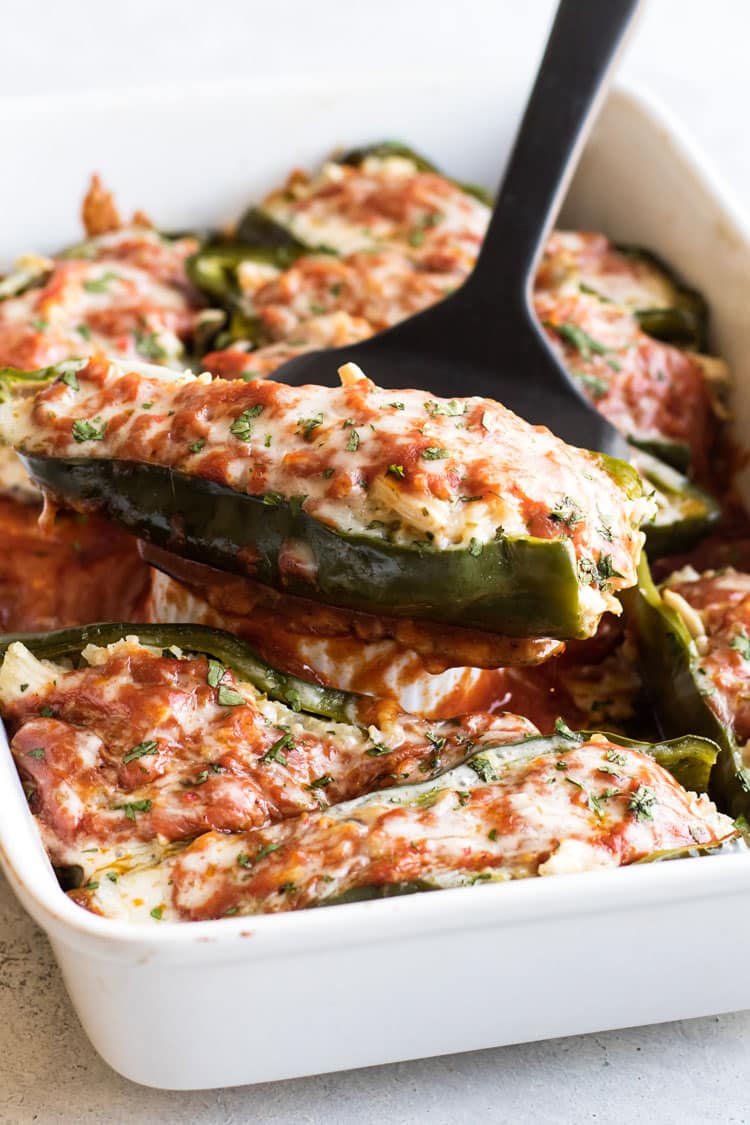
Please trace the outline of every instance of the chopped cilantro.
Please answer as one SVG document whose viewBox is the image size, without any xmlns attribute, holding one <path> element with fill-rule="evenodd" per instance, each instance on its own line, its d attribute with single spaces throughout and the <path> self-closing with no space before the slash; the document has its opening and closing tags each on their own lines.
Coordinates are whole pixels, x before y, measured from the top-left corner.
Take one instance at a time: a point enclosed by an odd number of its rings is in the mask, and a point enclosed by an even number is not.
<svg viewBox="0 0 750 1125">
<path fill-rule="evenodd" d="M 657 797 L 654 791 L 649 787 L 641 784 L 631 796 L 627 807 L 635 816 L 637 821 L 649 821 L 653 819 L 653 809 L 657 802 Z"/>
<path fill-rule="evenodd" d="M 217 698 L 220 706 L 235 707 L 245 705 L 246 701 L 242 695 L 234 689 L 223 684 L 219 684 Z"/>
<path fill-rule="evenodd" d="M 734 650 L 739 652 L 741 656 L 744 660 L 750 660 L 750 639 L 745 628 L 743 626 L 732 639 L 729 646 Z"/>
<path fill-rule="evenodd" d="M 136 760 L 145 756 L 152 756 L 158 754 L 158 742 L 155 740 L 146 740 L 132 747 L 132 749 L 125 754 L 122 760 L 124 765 L 132 761 Z"/>
<path fill-rule="evenodd" d="M 360 438 L 358 433 L 354 428 L 350 432 L 346 447 L 346 451 L 353 452 L 358 450 L 360 443 Z"/>
<path fill-rule="evenodd" d="M 132 802 L 130 802 L 115 806 L 115 808 L 123 811 L 127 819 L 135 821 L 137 812 L 149 812 L 153 804 L 150 799 L 143 799 Z"/>
<path fill-rule="evenodd" d="M 26 756 L 36 759 L 45 759 L 45 750 L 42 748 L 35 748 L 28 752 L 27 752 Z"/>
<path fill-rule="evenodd" d="M 570 496 L 564 494 L 556 503 L 549 513 L 549 518 L 555 522 L 565 525 L 570 531 L 584 519 L 583 512 L 579 504 Z"/>
<path fill-rule="evenodd" d="M 219 661 L 209 658 L 208 663 L 207 684 L 213 688 L 218 687 L 226 672 L 225 666 Z"/>
<path fill-rule="evenodd" d="M 156 361 L 164 360 L 168 358 L 168 352 L 159 341 L 159 337 L 157 332 L 146 333 L 138 329 L 134 330 L 134 337 L 138 353 L 145 358 L 152 359 Z"/>
<path fill-rule="evenodd" d="M 421 452 L 421 458 L 428 460 L 435 460 L 448 458 L 450 456 L 449 451 L 443 448 L 442 447 L 425 447 Z"/>
<path fill-rule="evenodd" d="M 261 762 L 267 762 L 274 761 L 281 765 L 287 765 L 287 759 L 283 753 L 285 749 L 294 750 L 294 742 L 291 733 L 287 732 L 273 744 L 270 748 L 260 759 Z"/>
<path fill-rule="evenodd" d="M 425 401 L 424 406 L 431 417 L 442 416 L 454 417 L 468 413 L 468 405 L 465 403 L 459 403 L 454 399 L 447 402 L 440 402 L 433 400 Z"/>
<path fill-rule="evenodd" d="M 469 767 L 473 770 L 482 781 L 489 782 L 496 780 L 496 775 L 489 759 L 483 756 L 477 756 L 467 763 Z"/>
<path fill-rule="evenodd" d="M 321 789 L 325 788 L 333 782 L 333 779 L 330 775 L 324 774 L 311 782 L 307 787 L 310 790 Z"/>
<path fill-rule="evenodd" d="M 82 338 L 88 341 L 91 340 L 92 333 L 90 328 L 86 323 L 82 323 L 76 326 L 76 330 Z"/>
<path fill-rule="evenodd" d="M 387 473 L 396 477 L 400 478 L 404 478 L 405 474 L 403 466 L 398 464 L 392 464 L 388 466 Z"/>
<path fill-rule="evenodd" d="M 89 422 L 84 420 L 75 420 L 72 424 L 72 430 L 73 436 L 76 442 L 81 443 L 91 440 L 102 440 L 106 427 L 106 423 L 102 423 L 100 418 L 95 418 L 93 422 Z M 98 427 L 96 423 L 100 423 Z"/>
<path fill-rule="evenodd" d="M 368 756 L 376 757 L 392 753 L 392 748 L 391 748 L 384 744 L 375 742 L 372 747 L 368 748 L 365 752 Z"/>
<path fill-rule="evenodd" d="M 241 441 L 249 442 L 252 438 L 253 426 L 253 420 L 261 414 L 264 407 L 260 404 L 256 404 L 242 412 L 234 421 L 230 427 L 230 432 Z"/>
<path fill-rule="evenodd" d="M 202 451 L 206 443 L 206 439 L 199 439 L 188 447 L 191 454 L 196 454 Z"/>
<path fill-rule="evenodd" d="M 71 389 L 76 392 L 80 390 L 80 385 L 77 378 L 75 370 L 68 370 L 63 373 L 60 379 L 60 381 Z"/>
<path fill-rule="evenodd" d="M 312 440 L 315 431 L 323 422 L 324 418 L 322 412 L 312 417 L 299 419 L 297 425 L 298 430 L 301 432 L 304 440 L 308 442 Z"/>
<path fill-rule="evenodd" d="M 108 270 L 97 278 L 88 279 L 83 282 L 83 287 L 86 292 L 91 293 L 107 293 L 109 290 L 109 285 L 111 281 L 119 279 L 119 275 L 112 271 Z"/>
<path fill-rule="evenodd" d="M 153 908 L 150 912 L 150 916 L 156 920 L 162 920 L 164 905 L 160 905 Z"/>
</svg>

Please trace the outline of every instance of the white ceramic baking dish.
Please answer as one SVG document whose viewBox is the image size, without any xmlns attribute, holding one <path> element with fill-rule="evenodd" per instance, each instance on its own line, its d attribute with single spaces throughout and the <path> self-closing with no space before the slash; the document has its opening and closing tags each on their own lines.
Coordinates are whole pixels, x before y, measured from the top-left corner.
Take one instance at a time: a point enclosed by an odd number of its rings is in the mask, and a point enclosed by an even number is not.
<svg viewBox="0 0 750 1125">
<path fill-rule="evenodd" d="M 294 914 L 171 926 L 130 926 L 90 916 L 61 894 L 38 838 L 7 748 L 0 745 L 0 860 L 20 900 L 49 935 L 74 1005 L 93 1044 L 114 1068 L 140 1083 L 170 1088 L 196 1088 L 255 1082 L 588 1031 L 695 1016 L 750 1006 L 750 978 L 743 972 L 750 915 L 750 860 L 728 856 L 450 891 Z M 130 207 L 144 206 L 165 225 L 184 226 L 228 216 L 295 164 L 312 164 L 332 146 L 396 134 L 420 147 L 460 177 L 492 184 L 498 176 L 525 91 L 500 73 L 481 76 L 413 75 L 408 81 L 371 83 L 337 76 L 331 83 L 272 89 L 246 84 L 209 89 L 1 105 L 0 129 L 7 166 L 39 172 L 0 179 L 0 215 L 15 217 L 0 233 L 3 254 L 53 247 L 78 235 L 72 220 L 88 173 L 97 167 Z M 735 408 L 743 432 L 750 420 L 750 243 L 746 224 L 700 167 L 672 124 L 632 92 L 612 93 L 581 164 L 565 210 L 565 221 L 650 246 L 706 293 L 714 313 L 715 346 L 731 361 L 738 384 Z"/>
</svg>

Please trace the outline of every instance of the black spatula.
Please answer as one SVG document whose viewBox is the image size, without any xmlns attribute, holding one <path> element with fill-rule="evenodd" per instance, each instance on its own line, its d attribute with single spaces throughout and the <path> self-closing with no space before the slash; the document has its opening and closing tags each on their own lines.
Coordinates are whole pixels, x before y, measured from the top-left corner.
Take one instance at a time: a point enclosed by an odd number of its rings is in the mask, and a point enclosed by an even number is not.
<svg viewBox="0 0 750 1125">
<path fill-rule="evenodd" d="M 549 346 L 534 317 L 530 293 L 536 265 L 617 54 L 641 0 L 562 0 L 504 177 L 486 237 L 475 268 L 463 286 L 440 303 L 357 345 L 307 353 L 284 364 L 273 377 L 292 384 L 335 385 L 339 365 L 355 361 L 379 386 L 421 388 L 447 397 L 477 395 L 495 398 L 533 423 L 544 424 L 569 443 L 627 459 L 629 449 L 623 437 L 583 397 Z"/>
</svg>

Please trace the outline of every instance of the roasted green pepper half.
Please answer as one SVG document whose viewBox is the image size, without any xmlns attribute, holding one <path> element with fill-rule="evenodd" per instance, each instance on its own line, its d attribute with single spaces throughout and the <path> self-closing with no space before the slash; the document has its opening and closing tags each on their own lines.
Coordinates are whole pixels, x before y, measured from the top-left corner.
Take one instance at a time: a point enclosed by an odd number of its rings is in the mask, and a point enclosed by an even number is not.
<svg viewBox="0 0 750 1125">
<path fill-rule="evenodd" d="M 306 514 L 297 500 L 243 494 L 209 480 L 157 465 L 100 458 L 62 459 L 20 453 L 21 460 L 38 486 L 78 508 L 98 511 L 135 534 L 183 556 L 256 580 L 289 593 L 351 610 L 470 627 L 512 636 L 567 639 L 590 636 L 591 626 L 573 552 L 565 540 L 502 537 L 476 548 L 436 550 L 428 544 L 398 545 L 371 535 L 338 532 Z M 315 572 L 313 581 L 280 565 L 290 543 L 302 544 Z"/>
<path fill-rule="evenodd" d="M 285 673 L 269 665 L 246 643 L 228 632 L 196 624 L 167 624 L 96 623 L 81 627 L 70 627 L 43 633 L 16 633 L 0 635 L 0 660 L 13 642 L 20 642 L 38 658 L 52 661 L 67 660 L 77 663 L 87 645 L 106 646 L 131 635 L 137 636 L 142 644 L 159 648 L 165 651 L 178 650 L 184 653 L 197 653 L 214 658 L 229 668 L 242 680 L 251 684 L 261 692 L 295 710 L 329 718 L 338 722 L 357 722 L 358 708 L 367 702 L 366 697 L 321 686 Z"/>
<path fill-rule="evenodd" d="M 731 728 L 720 721 L 707 702 L 699 671 L 701 659 L 694 641 L 679 614 L 665 603 L 651 576 L 645 556 L 640 562 L 638 587 L 622 597 L 629 615 L 635 623 L 645 687 L 664 733 L 674 737 L 687 730 L 712 740 L 719 746 L 719 754 L 710 776 L 708 792 L 721 809 L 735 817 L 743 816 L 750 821 L 750 774 Z"/>
</svg>

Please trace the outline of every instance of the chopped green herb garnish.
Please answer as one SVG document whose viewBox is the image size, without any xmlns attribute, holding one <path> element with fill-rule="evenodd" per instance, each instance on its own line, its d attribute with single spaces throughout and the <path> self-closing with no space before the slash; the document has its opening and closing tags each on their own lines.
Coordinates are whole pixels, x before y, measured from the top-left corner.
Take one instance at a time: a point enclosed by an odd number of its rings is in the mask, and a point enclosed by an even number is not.
<svg viewBox="0 0 750 1125">
<path fill-rule="evenodd" d="M 100 418 L 96 418 L 92 423 L 84 420 L 75 420 L 72 424 L 72 430 L 73 436 L 76 442 L 81 443 L 91 440 L 102 440 L 106 427 L 106 423 L 102 423 Z M 96 423 L 101 423 L 98 427 Z"/>
<path fill-rule="evenodd" d="M 83 287 L 86 292 L 93 293 L 105 293 L 109 291 L 108 287 L 111 281 L 119 279 L 119 275 L 112 271 L 106 271 L 100 277 L 83 281 Z"/>
<path fill-rule="evenodd" d="M 358 450 L 360 443 L 360 438 L 358 432 L 353 429 L 350 432 L 346 447 L 346 451 L 353 452 Z"/>
<path fill-rule="evenodd" d="M 549 518 L 555 522 L 562 524 L 571 530 L 584 519 L 583 512 L 579 504 L 571 496 L 564 495 L 549 512 Z"/>
<path fill-rule="evenodd" d="M 622 767 L 627 766 L 627 757 L 622 753 L 614 749 L 609 749 L 606 754 L 607 761 L 615 765 Z"/>
<path fill-rule="evenodd" d="M 115 872 L 109 871 L 111 872 L 107 872 L 107 876 L 108 880 L 114 883 L 118 882 L 118 874 Z"/>
<path fill-rule="evenodd" d="M 400 478 L 404 478 L 405 474 L 404 469 L 402 465 L 394 464 L 388 465 L 387 473 L 396 477 Z"/>
<path fill-rule="evenodd" d="M 486 782 L 491 782 L 497 779 L 491 763 L 489 759 L 483 756 L 477 756 L 467 763 L 480 779 Z"/>
<path fill-rule="evenodd" d="M 251 440 L 253 429 L 253 420 L 261 414 L 264 407 L 260 404 L 256 404 L 241 413 L 230 426 L 230 432 L 240 440 L 247 442 Z"/>
<path fill-rule="evenodd" d="M 392 753 L 392 749 L 386 745 L 381 743 L 373 743 L 372 747 L 368 748 L 365 752 L 368 756 L 376 757 Z"/>
<path fill-rule="evenodd" d="M 245 705 L 246 701 L 244 697 L 234 689 L 223 684 L 219 684 L 217 698 L 220 706 L 235 707 Z"/>
<path fill-rule="evenodd" d="M 28 752 L 27 752 L 26 756 L 36 759 L 44 759 L 45 755 L 45 750 L 42 748 L 35 748 Z"/>
<path fill-rule="evenodd" d="M 468 405 L 464 403 L 460 403 L 454 399 L 447 402 L 440 402 L 433 400 L 425 401 L 424 406 L 431 417 L 442 416 L 454 417 L 468 413 Z"/>
<path fill-rule="evenodd" d="M 653 809 L 657 802 L 657 797 L 655 792 L 649 787 L 641 784 L 631 796 L 627 807 L 629 811 L 633 812 L 638 821 L 649 821 L 653 819 Z"/>
<path fill-rule="evenodd" d="M 426 447 L 421 452 L 421 456 L 423 459 L 430 460 L 444 459 L 450 456 L 449 451 L 440 447 Z"/>
<path fill-rule="evenodd" d="M 488 833 L 488 837 L 491 841 L 495 842 L 498 836 L 497 829 L 493 827 Z"/>
<path fill-rule="evenodd" d="M 146 333 L 136 329 L 134 332 L 134 337 L 138 353 L 145 358 L 152 359 L 156 361 L 165 360 L 168 356 L 168 352 L 159 341 L 159 337 L 157 332 Z"/>
<path fill-rule="evenodd" d="M 199 439 L 189 446 L 189 453 L 196 454 L 202 451 L 206 444 L 206 439 Z"/>
<path fill-rule="evenodd" d="M 296 885 L 292 882 L 284 882 L 279 888 L 279 893 L 288 894 L 292 893 L 297 890 Z"/>
<path fill-rule="evenodd" d="M 738 633 L 734 636 L 730 642 L 730 646 L 733 650 L 738 651 L 744 660 L 750 660 L 750 639 L 745 628 L 742 626 Z"/>
<path fill-rule="evenodd" d="M 297 426 L 298 430 L 302 433 L 303 439 L 308 442 L 312 440 L 315 431 L 323 422 L 325 416 L 321 413 L 309 418 L 299 419 Z"/>
<path fill-rule="evenodd" d="M 51 718 L 56 718 L 57 714 L 55 710 L 48 706 L 46 706 L 41 708 L 39 713 L 42 717 Z"/>
<path fill-rule="evenodd" d="M 153 804 L 150 799 L 144 799 L 115 806 L 115 808 L 123 811 L 127 819 L 134 821 L 136 820 L 136 813 L 141 812 L 149 812 Z"/>
<path fill-rule="evenodd" d="M 122 760 L 124 765 L 132 761 L 136 760 L 145 756 L 152 756 L 158 754 L 158 742 L 155 740 L 148 740 L 140 742 L 124 755 Z"/>
<path fill-rule="evenodd" d="M 219 661 L 209 657 L 208 664 L 207 682 L 210 687 L 214 688 L 218 687 L 226 672 L 225 666 Z"/>
<path fill-rule="evenodd" d="M 161 920 L 163 915 L 163 905 L 158 906 L 153 908 L 150 912 L 150 916 L 156 920 Z"/>
<path fill-rule="evenodd" d="M 76 392 L 80 390 L 80 385 L 77 378 L 76 372 L 73 370 L 69 370 L 64 372 L 60 379 L 60 381 L 71 389 Z"/>
<path fill-rule="evenodd" d="M 91 339 L 92 334 L 91 330 L 87 324 L 83 323 L 77 325 L 76 330 L 82 338 L 88 341 Z"/>
<path fill-rule="evenodd" d="M 332 783 L 334 779 L 330 775 L 324 774 L 311 782 L 307 787 L 309 790 L 321 789 L 325 788 Z"/>
<path fill-rule="evenodd" d="M 283 765 L 287 765 L 287 760 L 283 752 L 285 749 L 294 750 L 294 742 L 291 733 L 287 732 L 273 744 L 267 752 L 261 756 L 260 761 L 265 762 L 273 761 Z"/>
</svg>

